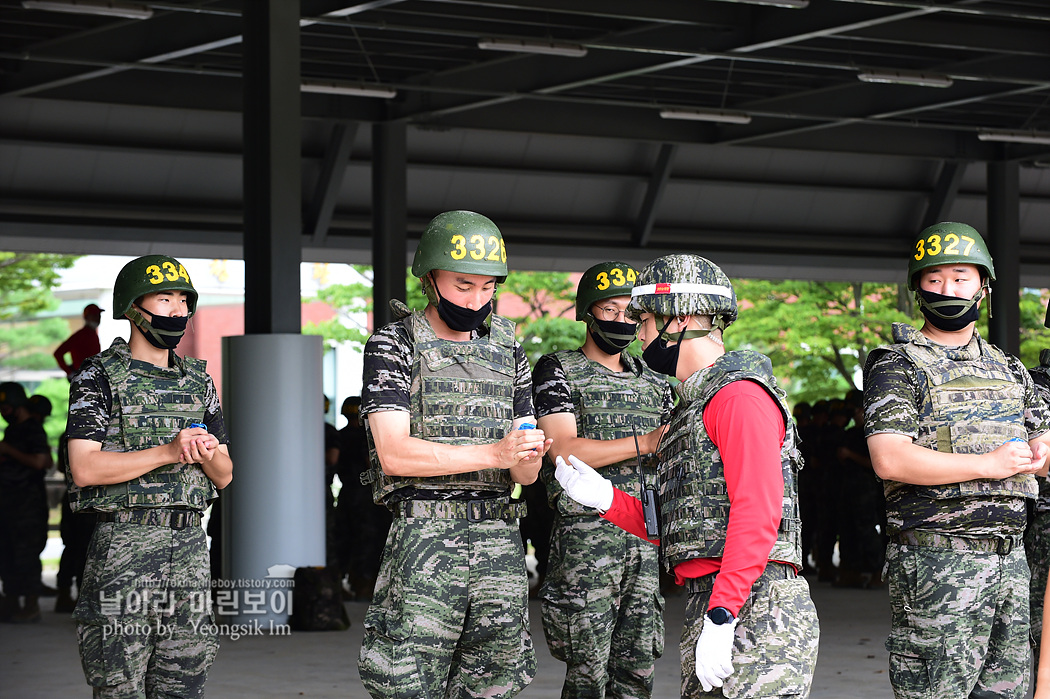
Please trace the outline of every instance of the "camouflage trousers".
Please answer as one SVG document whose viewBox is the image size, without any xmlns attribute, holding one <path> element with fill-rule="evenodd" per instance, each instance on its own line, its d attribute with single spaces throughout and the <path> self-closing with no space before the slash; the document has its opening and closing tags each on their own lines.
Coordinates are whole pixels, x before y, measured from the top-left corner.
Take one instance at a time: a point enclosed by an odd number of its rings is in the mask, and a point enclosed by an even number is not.
<svg viewBox="0 0 1050 699">
<path fill-rule="evenodd" d="M 83 669 L 97 699 L 125 699 L 201 697 L 208 670 L 219 646 L 211 615 L 209 564 L 205 533 L 200 526 L 178 530 L 162 526 L 107 522 L 97 524 L 89 546 L 83 586 L 74 614 Z"/>
<path fill-rule="evenodd" d="M 1031 572 L 1030 599 L 1031 644 L 1033 651 L 1033 666 L 1037 666 L 1039 657 L 1045 594 L 1050 566 L 1050 511 L 1038 511 L 1026 530 L 1024 539 L 1027 561 Z"/>
<path fill-rule="evenodd" d="M 567 664 L 562 698 L 600 699 L 604 697 L 647 699 L 652 693 L 655 659 L 662 655 L 664 646 L 663 600 L 659 590 L 659 567 L 657 547 L 593 515 L 556 517 L 551 534 L 551 554 L 547 577 L 541 593 L 543 625 L 551 655 Z"/>
<path fill-rule="evenodd" d="M 517 520 L 473 520 L 394 516 L 387 540 L 376 588 L 364 622 L 364 636 L 359 658 L 360 677 L 368 693 L 376 699 L 391 697 L 422 699 L 510 699 L 527 686 L 535 676 L 535 656 L 529 630 L 524 552 Z"/>
<path fill-rule="evenodd" d="M 897 699 L 940 699 L 944 697 L 1025 697 L 1030 674 L 1029 619 L 1029 571 L 1023 547 L 1015 545 L 1008 555 L 918 546 L 891 542 L 888 548 L 888 576 L 891 607 L 891 633 L 885 645 L 890 654 L 890 678 Z"/>
<path fill-rule="evenodd" d="M 682 672 L 682 699 L 725 697 L 729 699 L 757 699 L 779 697 L 808 697 L 817 660 L 819 624 L 806 579 L 795 575 L 794 568 L 788 565 L 770 562 L 753 586 L 738 616 L 732 659 L 735 672 L 726 679 L 723 687 L 705 693 L 695 673 L 697 642 L 709 603 L 715 574 L 689 582 L 684 625 L 681 640 Z"/>
</svg>

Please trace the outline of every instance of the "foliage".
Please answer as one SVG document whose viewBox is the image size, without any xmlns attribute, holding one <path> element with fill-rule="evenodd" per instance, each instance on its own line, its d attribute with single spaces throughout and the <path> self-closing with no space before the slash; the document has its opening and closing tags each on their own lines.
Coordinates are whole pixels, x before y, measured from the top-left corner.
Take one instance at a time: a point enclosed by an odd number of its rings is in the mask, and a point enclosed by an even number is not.
<svg viewBox="0 0 1050 699">
<path fill-rule="evenodd" d="M 528 307 L 525 315 L 507 316 L 517 323 L 517 336 L 532 366 L 544 354 L 563 349 L 576 349 L 584 343 L 585 329 L 583 324 L 575 321 L 575 286 L 572 282 L 569 274 L 557 272 L 511 272 L 501 287 L 501 293 L 516 295 Z"/>
<path fill-rule="evenodd" d="M 365 265 L 352 265 L 362 280 L 349 284 L 333 284 L 319 290 L 315 300 L 325 302 L 337 312 L 334 318 L 318 323 L 309 322 L 303 325 L 302 332 L 306 334 L 322 335 L 326 348 L 331 348 L 338 344 L 350 343 L 352 347 L 362 348 L 369 335 L 368 328 L 357 321 L 356 317 L 373 309 L 372 294 L 372 267 Z"/>
<path fill-rule="evenodd" d="M 525 313 L 509 317 L 517 323 L 517 336 L 532 364 L 543 354 L 560 349 L 579 347 L 583 343 L 585 330 L 582 323 L 574 322 L 575 287 L 567 273 L 540 272 L 512 272 L 500 287 L 495 303 L 496 311 L 504 313 L 499 301 L 499 294 L 511 294 L 520 298 L 528 307 Z M 362 348 L 369 335 L 368 330 L 355 320 L 355 316 L 373 311 L 372 285 L 373 271 L 370 266 L 354 265 L 355 269 L 361 277 L 361 282 L 331 285 L 319 291 L 316 299 L 325 302 L 337 310 L 336 318 L 320 323 L 307 323 L 303 329 L 303 333 L 323 335 L 327 347 L 348 341 L 353 347 Z M 426 307 L 427 301 L 420 282 L 406 269 L 407 306 L 420 311 Z"/>
<path fill-rule="evenodd" d="M 27 316 L 49 308 L 53 303 L 51 289 L 56 285 L 59 275 L 59 270 L 72 267 L 78 256 L 49 254 L 0 252 L 0 314 L 0 318 L 8 318 L 18 316 Z"/>
<path fill-rule="evenodd" d="M 1050 348 L 1050 330 L 1043 326 L 1047 311 L 1048 297 L 1047 290 L 1022 289 L 1019 300 L 1020 316 L 1020 358 L 1026 367 L 1034 367 L 1039 365 L 1039 356 L 1042 349 Z"/>
<path fill-rule="evenodd" d="M 792 399 L 809 401 L 843 395 L 851 388 L 859 388 L 859 374 L 870 350 L 892 341 L 891 323 L 909 320 L 909 314 L 900 308 L 902 299 L 910 306 L 910 292 L 900 296 L 895 285 L 830 282 L 738 280 L 734 284 L 741 310 L 739 318 L 726 334 L 727 348 L 750 347 L 769 355 L 780 380 Z"/>
<path fill-rule="evenodd" d="M 7 371 L 14 369 L 45 370 L 57 368 L 53 353 L 54 349 L 70 335 L 70 325 L 62 318 L 43 318 L 36 320 L 28 320 L 0 322 L 0 365 Z"/>
</svg>

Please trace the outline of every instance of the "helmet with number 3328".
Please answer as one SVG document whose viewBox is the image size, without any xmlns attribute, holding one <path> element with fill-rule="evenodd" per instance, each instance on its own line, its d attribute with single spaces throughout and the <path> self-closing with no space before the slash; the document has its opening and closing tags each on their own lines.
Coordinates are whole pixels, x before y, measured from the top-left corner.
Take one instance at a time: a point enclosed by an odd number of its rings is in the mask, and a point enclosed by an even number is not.
<svg viewBox="0 0 1050 699">
<path fill-rule="evenodd" d="M 506 251 L 502 235 L 497 227 L 489 218 L 477 213 L 459 210 L 441 213 L 429 222 L 422 235 L 413 260 L 412 275 L 420 279 L 433 270 L 439 270 L 496 277 L 498 283 L 504 282 L 507 276 Z"/>
</svg>

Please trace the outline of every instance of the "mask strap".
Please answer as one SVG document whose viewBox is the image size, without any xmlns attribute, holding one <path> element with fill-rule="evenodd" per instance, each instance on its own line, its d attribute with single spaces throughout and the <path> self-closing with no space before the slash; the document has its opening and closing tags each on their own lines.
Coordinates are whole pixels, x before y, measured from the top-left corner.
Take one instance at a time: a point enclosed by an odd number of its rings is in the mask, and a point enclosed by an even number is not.
<svg viewBox="0 0 1050 699">
<path fill-rule="evenodd" d="M 125 313 L 136 327 L 138 327 L 143 334 L 148 337 L 152 337 L 158 343 L 164 344 L 164 341 L 160 334 L 134 305 Z"/>
</svg>

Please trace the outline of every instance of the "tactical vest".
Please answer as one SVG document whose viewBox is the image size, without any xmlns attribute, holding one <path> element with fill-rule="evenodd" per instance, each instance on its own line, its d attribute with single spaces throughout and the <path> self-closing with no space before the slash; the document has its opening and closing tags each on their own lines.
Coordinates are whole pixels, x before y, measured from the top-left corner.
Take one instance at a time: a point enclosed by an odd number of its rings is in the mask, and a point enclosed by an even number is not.
<svg viewBox="0 0 1050 699">
<path fill-rule="evenodd" d="M 940 452 L 964 454 L 983 454 L 994 450 L 1013 437 L 1028 442 L 1025 420 L 1025 388 L 1011 368 L 1006 354 L 976 334 L 965 347 L 951 348 L 933 344 L 915 328 L 903 323 L 894 323 L 893 331 L 896 344 L 880 348 L 880 352 L 893 352 L 905 358 L 920 371 L 927 384 L 919 411 L 917 444 Z M 1005 479 L 979 479 L 937 486 L 920 486 L 885 480 L 884 485 L 888 510 L 902 509 L 919 499 L 936 501 L 984 495 L 1035 498 L 1039 490 L 1033 474 L 1019 474 Z M 936 513 L 940 526 L 951 517 L 956 507 L 947 505 Z"/>
<path fill-rule="evenodd" d="M 563 368 L 569 386 L 579 438 L 609 440 L 645 435 L 660 426 L 667 382 L 643 365 L 638 359 L 623 355 L 631 364 L 631 371 L 614 372 L 599 363 L 590 361 L 581 351 L 560 351 L 553 354 Z M 656 487 L 656 464 L 651 455 L 642 455 L 641 469 L 635 457 L 599 468 L 599 472 L 617 487 L 634 496 L 640 497 L 642 472 L 648 486 Z M 540 474 L 546 485 L 550 506 L 562 515 L 582 515 L 597 516 L 594 509 L 580 505 L 570 498 L 562 496 L 563 490 L 554 475 L 555 465 L 546 457 Z"/>
<path fill-rule="evenodd" d="M 776 541 L 767 558 L 802 567 L 801 526 L 798 502 L 797 478 L 802 466 L 795 423 L 773 375 L 770 360 L 757 352 L 743 350 L 725 353 L 709 367 L 694 374 L 677 388 L 681 398 L 660 451 L 659 498 L 661 509 L 661 549 L 665 567 L 672 572 L 676 565 L 691 559 L 721 557 L 724 552 L 730 506 L 721 455 L 706 431 L 703 421 L 703 411 L 713 396 L 722 388 L 735 381 L 748 380 L 761 385 L 777 403 L 785 423 L 785 434 L 781 451 L 781 463 L 784 485 L 782 514 Z"/>
<path fill-rule="evenodd" d="M 1028 370 L 1034 381 L 1036 389 L 1043 401 L 1050 405 L 1050 349 L 1043 349 L 1040 353 L 1040 366 Z M 1044 478 L 1037 478 L 1039 492 L 1036 503 L 1036 511 L 1041 512 L 1050 512 L 1050 479 Z"/>
<path fill-rule="evenodd" d="M 514 322 L 492 314 L 489 334 L 466 341 L 451 341 L 438 338 L 423 313 L 416 310 L 403 320 L 412 340 L 410 435 L 424 440 L 453 445 L 489 444 L 499 441 L 511 430 L 514 413 L 514 387 L 516 372 Z M 370 429 L 366 429 L 371 467 L 361 482 L 371 483 L 375 502 L 382 505 L 395 490 L 408 487 L 425 490 L 474 490 L 507 493 L 512 485 L 509 470 L 496 468 L 450 475 L 425 477 L 403 477 L 387 475 L 380 465 Z"/>
<path fill-rule="evenodd" d="M 111 415 L 119 424 L 119 431 L 104 438 L 101 450 L 112 452 L 132 452 L 166 444 L 192 422 L 203 422 L 205 411 L 204 399 L 207 388 L 206 361 L 175 356 L 173 368 L 158 367 L 144 362 L 132 362 L 130 347 L 119 337 L 109 349 L 86 361 L 99 363 L 108 380 L 113 399 Z M 72 484 L 70 490 L 70 504 L 73 511 L 91 510 L 106 511 L 162 507 L 202 510 L 218 495 L 216 489 L 199 464 L 173 463 L 156 468 L 137 478 L 117 484 L 79 488 Z"/>
</svg>

